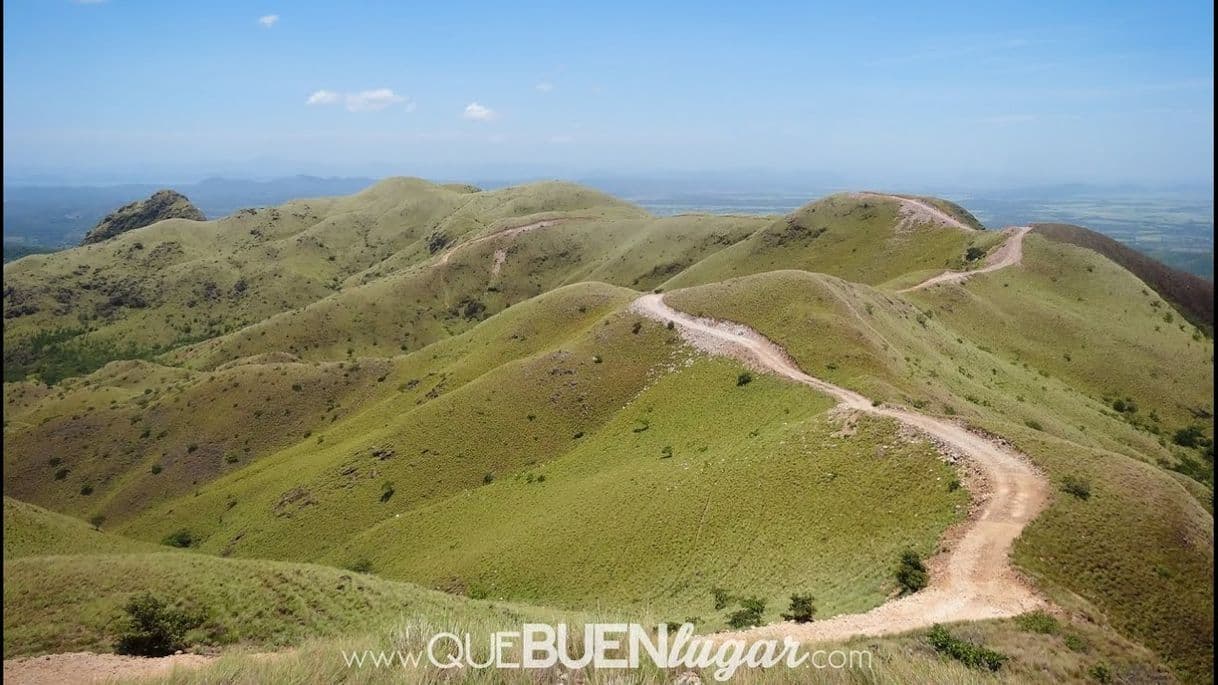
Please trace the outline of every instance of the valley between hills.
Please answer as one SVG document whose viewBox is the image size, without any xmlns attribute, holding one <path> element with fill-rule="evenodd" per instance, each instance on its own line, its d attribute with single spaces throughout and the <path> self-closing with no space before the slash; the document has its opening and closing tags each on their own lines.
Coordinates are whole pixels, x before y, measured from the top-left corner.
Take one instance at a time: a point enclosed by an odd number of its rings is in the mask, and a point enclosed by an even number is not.
<svg viewBox="0 0 1218 685">
<path fill-rule="evenodd" d="M 1213 682 L 1213 283 L 1163 266 L 1077 226 L 985 227 L 963 207 L 934 198 L 865 192 L 830 195 L 782 216 L 681 215 L 662 218 L 599 192 L 566 183 L 538 183 L 492 191 L 396 177 L 350 196 L 304 199 L 205 222 L 174 217 L 64 251 L 22 258 L 4 266 L 5 677 L 48 655 L 112 652 L 130 599 L 146 591 L 202 618 L 190 629 L 189 668 L 149 659 L 116 677 L 151 675 L 179 682 L 377 682 L 402 673 L 344 670 L 337 650 L 370 644 L 410 649 L 434 630 L 488 631 L 529 621 L 690 622 L 718 639 L 778 636 L 871 649 L 878 663 L 871 673 L 747 673 L 749 682 Z M 994 672 L 943 655 L 926 637 L 935 625 L 1004 657 Z M 813 595 L 815 621 L 785 621 L 788 598 Z M 900 571 L 907 556 L 925 562 L 922 586 L 910 587 Z M 492 683 L 502 674 L 466 673 Z"/>
</svg>

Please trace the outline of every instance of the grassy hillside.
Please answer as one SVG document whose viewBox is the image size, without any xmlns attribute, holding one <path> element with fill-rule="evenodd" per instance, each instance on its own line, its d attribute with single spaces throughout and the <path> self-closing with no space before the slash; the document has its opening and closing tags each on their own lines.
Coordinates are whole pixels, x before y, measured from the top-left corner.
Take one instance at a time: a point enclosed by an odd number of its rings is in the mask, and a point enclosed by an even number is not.
<svg viewBox="0 0 1218 685">
<path fill-rule="evenodd" d="M 105 532 L 80 520 L 54 512 L 4 496 L 4 557 L 6 561 L 22 557 L 59 555 L 142 552 L 158 551 L 158 547 L 150 543 L 133 540 Z"/>
<path fill-rule="evenodd" d="M 86 377 L 65 381 L 52 393 L 11 419 L 4 468 L 11 474 L 9 492 L 16 497 L 80 515 L 103 514 L 112 520 L 166 498 L 187 494 L 197 486 L 302 439 L 334 417 L 353 411 L 375 390 L 376 382 L 393 368 L 388 360 L 365 360 L 360 363 L 337 362 L 315 365 L 291 361 L 241 364 L 205 374 L 186 372 L 145 362 L 115 362 Z M 14 390 L 15 399 L 20 400 L 25 394 Z"/>
<path fill-rule="evenodd" d="M 1165 325 L 1161 301 L 1132 275 L 1091 251 L 1056 247 L 1033 237 L 1026 242 L 1023 266 L 909 295 L 916 305 L 884 293 L 813 274 L 778 272 L 672 293 L 669 301 L 684 310 L 748 324 L 790 350 L 803 369 L 881 400 L 963 418 L 1017 442 L 1059 485 L 1066 476 L 1089 480 L 1094 494 L 1085 503 L 1060 493 L 1022 537 L 1017 560 L 1068 606 L 1087 606 L 1162 653 L 1192 681 L 1212 658 L 1213 522 L 1207 508 L 1212 500 L 1212 460 L 1199 449 L 1174 444 L 1174 431 L 1193 424 L 1212 435 L 1196 414 L 1212 411 L 1212 341 L 1178 325 Z M 1116 411 L 1113 402 L 1132 397 L 1137 410 Z"/>
<path fill-rule="evenodd" d="M 516 219 L 513 226 L 561 218 L 562 224 L 551 228 L 456 247 L 447 262 L 437 257 L 376 277 L 366 273 L 359 282 L 304 308 L 283 313 L 221 337 L 177 350 L 165 359 L 204 369 L 257 352 L 282 351 L 308 359 L 342 359 L 354 356 L 383 356 L 421 349 L 429 344 L 464 331 L 508 307 L 567 284 L 600 281 L 635 289 L 648 289 L 710 253 L 741 240 L 763 223 L 760 219 L 721 217 L 676 217 L 664 219 L 600 219 L 544 213 Z"/>
<path fill-rule="evenodd" d="M 669 280 L 663 286 L 669 289 L 719 281 L 734 277 L 785 269 L 793 269 L 829 274 L 854 282 L 877 285 L 905 276 L 914 280 L 947 269 L 966 269 L 965 253 L 970 246 L 987 249 L 1001 240 L 997 233 L 963 229 L 917 218 L 905 219 L 899 197 L 840 194 L 808 204 L 785 217 L 774 219 L 769 225 L 737 244 L 718 252 Z"/>
<path fill-rule="evenodd" d="M 122 627 L 123 607 L 132 596 L 148 592 L 186 610 L 204 612 L 206 621 L 190 635 L 193 643 L 210 646 L 241 645 L 265 650 L 279 648 L 308 640 L 362 632 L 406 620 L 467 620 L 516 624 L 525 619 L 556 621 L 558 615 L 550 611 L 472 601 L 347 570 L 312 565 L 252 560 L 221 559 L 199 554 L 147 553 L 33 557 L 4 561 L 4 658 L 28 654 L 90 650 L 108 653 Z"/>
<path fill-rule="evenodd" d="M 911 299 L 932 308 L 935 316 L 947 326 L 1010 359 L 1018 361 L 1112 407 L 1116 399 L 1132 399 L 1137 409 L 1113 414 L 1168 442 L 1177 430 L 1194 424 L 1204 426 L 1213 414 L 1213 341 L 1177 315 L 1152 289 L 1119 266 L 1090 250 L 1052 244 L 1034 235 L 1025 239 L 1023 267 L 975 279 L 966 287 L 937 287 L 911 295 Z"/>
<path fill-rule="evenodd" d="M 405 414 L 503 364 L 534 353 L 589 326 L 611 309 L 631 300 L 629 292 L 598 284 L 584 284 L 555 291 L 490 319 L 476 330 L 418 354 L 391 359 L 359 359 L 348 362 L 308 363 L 259 356 L 203 373 L 140 362 L 113 363 L 89 376 L 64 382 L 52 390 L 28 383 L 9 385 L 5 461 L 7 491 L 16 497 L 86 517 L 101 514 L 116 522 L 157 502 L 194 491 L 207 482 L 294 446 L 298 454 L 317 452 L 333 428 L 351 425 L 354 436 L 387 431 L 387 417 Z M 438 415 L 435 430 L 447 431 L 447 419 Z"/>
<path fill-rule="evenodd" d="M 111 360 L 145 357 L 191 342 L 207 339 L 322 299 L 384 266 L 388 268 L 420 262 L 471 233 L 544 212 L 563 212 L 630 217 L 646 213 L 595 191 L 560 183 L 543 183 L 484 193 L 471 193 L 414 179 L 390 179 L 350 197 L 295 201 L 279 207 L 242 211 L 214 222 L 167 220 L 95 245 L 30 258 L 5 265 L 5 380 L 35 375 L 48 382 L 90 371 Z"/>
<path fill-rule="evenodd" d="M 1033 226 L 1035 232 L 1052 240 L 1084 247 L 1096 251 L 1129 271 L 1150 286 L 1192 322 L 1212 329 L 1214 324 L 1214 297 L 1213 282 L 1186 272 L 1171 268 L 1162 263 L 1097 232 L 1082 227 L 1065 224 L 1040 223 Z"/>
<path fill-rule="evenodd" d="M 103 243 L 5 265 L 4 437 L 6 654 L 106 647 L 135 577 L 181 604 L 210 610 L 214 619 L 195 637 L 205 644 L 306 645 L 275 667 L 236 660 L 213 671 L 238 682 L 269 673 L 322 677 L 321 651 L 404 621 L 493 623 L 525 616 L 594 611 L 635 620 L 696 620 L 704 631 L 724 627 L 728 609 L 715 607 L 715 591 L 765 599 L 764 620 L 777 621 L 792 593 L 812 592 L 820 617 L 866 610 L 893 596 L 895 562 L 906 548 L 928 557 L 971 502 L 934 446 L 885 420 L 843 415 L 826 396 L 695 352 L 672 329 L 629 310 L 641 293 L 662 289 L 672 307 L 749 326 L 786 348 L 803 370 L 875 400 L 957 420 L 1013 441 L 1053 483 L 1052 501 L 1018 541 L 1014 560 L 1090 647 L 1067 647 L 1065 632 L 1030 635 L 1012 620 L 956 627 L 1016 656 L 997 679 L 1087 680 L 1101 662 L 1130 682 L 1155 681 L 1163 660 L 1185 682 L 1205 681 L 1212 654 L 1213 341 L 1182 317 L 1155 274 L 1107 253 L 1033 233 L 1024 240 L 1023 264 L 914 292 L 897 291 L 945 269 L 968 270 L 1005 239 L 956 205 L 932 198 L 864 193 L 833 195 L 782 217 L 660 217 L 579 186 L 551 182 L 489 192 L 394 178 L 351 197 L 299 201 L 208 222 L 161 222 Z M 920 634 L 875 642 L 896 660 L 872 681 L 980 678 L 938 659 Z M 188 531 L 193 551 L 153 547 L 176 531 Z M 1086 499 L 1061 489 L 1068 478 L 1084 480 Z M 550 609 L 507 608 L 479 601 L 522 602 Z"/>
<path fill-rule="evenodd" d="M 905 546 L 930 551 L 943 528 L 958 516 L 964 493 L 948 491 L 951 474 L 926 445 L 907 444 L 890 425 L 864 425 L 855 438 L 836 435 L 838 427 L 822 415 L 830 404 L 806 390 L 760 379 L 746 390 L 735 391 L 739 368 L 721 362 L 696 364 L 674 377 L 663 372 L 692 363 L 673 333 L 649 322 L 635 333 L 635 316 L 614 313 L 562 347 L 510 363 L 402 413 L 403 400 L 391 400 L 327 429 L 323 442 L 307 441 L 137 518 L 122 530 L 152 540 L 184 526 L 203 539 L 202 550 L 249 556 L 325 560 L 341 565 L 368 559 L 377 573 L 480 596 L 557 603 L 571 607 L 646 606 L 691 616 L 708 609 L 711 587 L 727 582 L 779 600 L 794 588 L 814 584 L 830 611 L 866 608 L 878 604 L 891 589 L 889 566 Z M 892 510 L 866 524 L 868 546 L 837 546 L 859 522 L 841 512 L 840 501 L 888 488 Z M 713 415 L 719 430 L 692 444 L 687 435 Z M 776 490 L 801 505 L 775 510 L 771 501 Z M 571 547 L 594 537 L 607 541 L 574 556 Z M 648 521 L 665 521 L 653 537 L 638 534 Z M 751 513 L 730 529 L 713 522 L 735 520 L 741 510 Z M 410 547 L 384 546 L 383 539 L 412 539 Z M 923 474 L 918 489 L 902 481 L 911 473 Z M 706 394 L 712 378 L 718 378 L 723 394 Z M 825 531 L 811 540 L 803 533 L 809 525 Z M 723 620 L 707 610 L 708 624 Z M 649 509 L 626 506 L 651 501 Z"/>
<path fill-rule="evenodd" d="M 889 422 L 863 421 L 848 431 L 826 412 L 831 402 L 800 387 L 761 377 L 743 388 L 735 384 L 740 367 L 721 361 L 699 361 L 659 380 L 564 455 L 481 487 L 391 516 L 326 556 L 332 561 L 366 557 L 380 573 L 438 586 L 455 585 L 482 596 L 513 598 L 578 607 L 645 607 L 675 619 L 694 616 L 709 627 L 722 626 L 724 612 L 713 609 L 712 588 L 767 598 L 775 620 L 791 592 L 813 590 L 824 615 L 863 610 L 879 603 L 895 588 L 889 569 L 905 547 L 931 553 L 942 530 L 961 516 L 968 498 L 947 486 L 954 476 L 925 442 L 904 437 Z M 862 520 L 853 513 L 873 498 L 883 499 L 885 507 Z M 410 547 L 384 546 L 386 539 L 411 539 Z"/>
</svg>

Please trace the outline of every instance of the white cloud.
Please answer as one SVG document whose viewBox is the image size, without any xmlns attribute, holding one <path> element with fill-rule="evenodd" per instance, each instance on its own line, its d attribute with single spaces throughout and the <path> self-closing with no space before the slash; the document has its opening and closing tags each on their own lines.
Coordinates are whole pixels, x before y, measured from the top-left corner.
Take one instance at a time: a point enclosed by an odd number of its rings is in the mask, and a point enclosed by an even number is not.
<svg viewBox="0 0 1218 685">
<path fill-rule="evenodd" d="M 406 112 L 411 113 L 415 112 L 417 109 L 417 103 L 410 101 L 405 106 Z"/>
<path fill-rule="evenodd" d="M 497 118 L 497 112 L 476 102 L 473 102 L 465 107 L 462 117 L 468 120 L 477 121 L 489 121 Z"/>
<path fill-rule="evenodd" d="M 269 14 L 261 17 L 257 20 L 259 24 L 265 28 L 271 28 L 280 20 L 280 16 L 276 14 Z"/>
<path fill-rule="evenodd" d="M 382 110 L 394 104 L 405 103 L 404 108 L 407 112 L 414 112 L 417 107 L 415 103 L 387 88 L 379 88 L 353 93 L 341 93 L 324 89 L 316 91 L 307 98 L 306 104 L 312 106 L 327 106 L 343 103 L 348 111 L 355 112 L 365 112 Z"/>
<path fill-rule="evenodd" d="M 554 85 L 552 83 L 543 81 L 539 83 L 535 86 L 535 89 L 540 92 L 546 93 L 550 92 L 554 89 Z"/>
<path fill-rule="evenodd" d="M 380 88 L 346 95 L 346 107 L 350 112 L 371 111 L 378 111 L 397 103 L 404 102 L 407 98 L 395 94 L 393 90 L 386 88 Z"/>
<path fill-rule="evenodd" d="M 325 89 L 316 91 L 310 95 L 306 101 L 306 105 L 329 105 L 338 103 L 341 98 L 340 94 Z"/>
</svg>

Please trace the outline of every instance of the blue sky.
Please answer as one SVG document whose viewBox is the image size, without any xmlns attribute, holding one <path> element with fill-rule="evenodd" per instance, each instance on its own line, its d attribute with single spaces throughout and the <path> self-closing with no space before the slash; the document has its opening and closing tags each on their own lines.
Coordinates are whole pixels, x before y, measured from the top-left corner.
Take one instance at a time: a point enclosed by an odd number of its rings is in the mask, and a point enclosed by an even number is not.
<svg viewBox="0 0 1218 685">
<path fill-rule="evenodd" d="M 495 169 L 638 173 L 724 170 L 831 173 L 873 185 L 920 181 L 995 183 L 1072 181 L 1213 183 L 1213 17 L 1210 2 L 1116 2 L 920 3 L 612 2 L 593 9 L 580 3 L 234 2 L 11 0 L 4 3 L 4 174 L 55 173 L 186 176 L 210 172 L 459 175 Z"/>
</svg>

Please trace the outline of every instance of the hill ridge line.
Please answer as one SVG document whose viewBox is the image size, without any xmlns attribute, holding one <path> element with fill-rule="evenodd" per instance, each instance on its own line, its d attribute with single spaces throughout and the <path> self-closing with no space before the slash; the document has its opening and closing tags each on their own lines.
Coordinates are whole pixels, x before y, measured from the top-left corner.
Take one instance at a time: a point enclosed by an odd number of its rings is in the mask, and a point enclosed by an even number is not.
<svg viewBox="0 0 1218 685">
<path fill-rule="evenodd" d="M 1028 586 L 1008 561 L 1014 541 L 1048 502 L 1048 481 L 1034 469 L 1028 458 L 1000 440 L 983 437 L 954 422 L 893 407 L 877 406 L 860 394 L 804 373 L 782 347 L 744 325 L 695 317 L 667 306 L 661 294 L 646 294 L 630 305 L 633 311 L 654 320 L 673 323 L 686 342 L 709 354 L 733 357 L 753 367 L 808 386 L 833 397 L 845 409 L 893 419 L 927 436 L 941 449 L 957 454 L 971 470 L 964 475 L 975 502 L 968 518 L 947 535 L 949 548 L 932 559 L 930 583 L 924 590 L 885 603 L 865 613 L 838 616 L 808 624 L 776 623 L 749 630 L 716 634 L 719 639 L 752 639 L 787 636 L 806 642 L 841 640 L 860 635 L 875 636 L 893 634 L 930 626 L 936 623 L 1010 617 L 1048 605 L 1046 601 Z"/>
<path fill-rule="evenodd" d="M 858 191 L 849 195 L 856 198 L 873 198 L 897 201 L 901 206 L 902 219 L 900 224 L 912 223 L 919 219 L 937 221 L 952 227 L 972 233 L 977 232 L 976 228 L 968 225 L 944 211 L 922 200 L 908 196 L 870 191 Z"/>
</svg>

